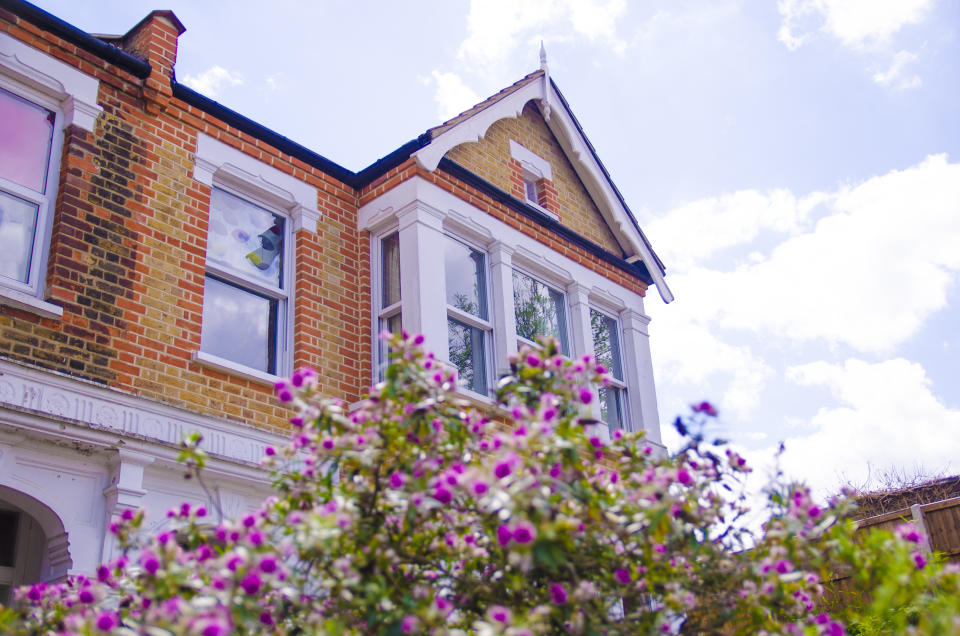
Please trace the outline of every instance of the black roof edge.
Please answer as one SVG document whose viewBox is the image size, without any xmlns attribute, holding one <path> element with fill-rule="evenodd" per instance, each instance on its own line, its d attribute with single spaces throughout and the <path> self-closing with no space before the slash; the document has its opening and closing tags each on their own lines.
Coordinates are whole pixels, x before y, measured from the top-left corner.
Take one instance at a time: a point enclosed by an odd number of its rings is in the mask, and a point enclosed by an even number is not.
<svg viewBox="0 0 960 636">
<path fill-rule="evenodd" d="M 0 7 L 61 38 L 121 68 L 142 79 L 150 76 L 151 68 L 149 63 L 123 50 L 111 45 L 49 13 L 23 0 L 0 0 Z"/>
<path fill-rule="evenodd" d="M 613 254 L 533 207 L 529 205 L 449 159 L 442 158 L 437 168 L 464 182 L 517 212 L 533 220 L 562 238 L 582 248 L 589 253 L 630 275 L 638 278 L 649 286 L 655 284 L 645 264 L 641 261 L 632 264 L 617 255 Z"/>
<path fill-rule="evenodd" d="M 415 139 L 407 142 L 395 150 L 359 171 L 356 175 L 356 182 L 355 187 L 360 188 L 364 187 L 378 177 L 404 162 L 416 151 L 430 143 L 430 136 L 425 132 Z"/>
<path fill-rule="evenodd" d="M 219 119 L 225 123 L 269 144 L 284 153 L 296 158 L 352 187 L 356 188 L 357 174 L 319 154 L 256 122 L 182 84 L 171 81 L 173 96 Z"/>
<path fill-rule="evenodd" d="M 566 111 L 571 118 L 582 138 L 586 143 L 592 155 L 607 181 L 625 210 L 633 225 L 646 245 L 656 262 L 662 273 L 665 273 L 666 269 L 664 264 L 654 250 L 652 246 L 640 227 L 638 222 L 626 202 L 624 198 L 610 176 L 606 168 L 573 112 L 564 96 L 552 78 L 550 78 L 551 85 L 559 97 Z"/>
</svg>

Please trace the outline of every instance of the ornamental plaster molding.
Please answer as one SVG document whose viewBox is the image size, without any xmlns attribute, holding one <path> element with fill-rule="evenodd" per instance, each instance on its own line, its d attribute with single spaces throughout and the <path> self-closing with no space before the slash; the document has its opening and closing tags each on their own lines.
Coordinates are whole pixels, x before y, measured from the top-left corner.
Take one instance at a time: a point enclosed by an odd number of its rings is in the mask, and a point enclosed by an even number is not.
<svg viewBox="0 0 960 636">
<path fill-rule="evenodd" d="M 65 126 L 74 125 L 91 132 L 94 130 L 95 121 L 102 109 L 97 103 L 99 84 L 98 80 L 57 59 L 30 46 L 5 33 L 0 33 L 0 72 L 56 101 L 63 112 Z"/>
<path fill-rule="evenodd" d="M 280 436 L 256 429 L 247 425 L 184 411 L 61 376 L 39 371 L 0 361 L 0 420 L 7 421 L 12 414 L 25 412 L 59 423 L 57 427 L 38 431 L 52 435 L 59 429 L 61 435 L 77 435 L 78 430 L 66 430 L 68 425 L 90 429 L 91 433 L 109 434 L 98 443 L 105 444 L 107 439 L 113 439 L 115 445 L 140 440 L 177 448 L 185 435 L 195 431 L 203 435 L 202 448 L 213 456 L 232 463 L 257 464 L 264 455 L 266 446 L 282 444 L 284 440 Z"/>
<path fill-rule="evenodd" d="M 318 193 L 315 188 L 278 169 L 268 165 L 206 134 L 198 133 L 197 146 L 195 154 L 194 179 L 211 187 L 218 182 L 248 192 L 265 203 L 285 211 L 292 219 L 295 232 L 302 229 L 315 234 L 320 214 L 317 208 Z"/>
</svg>

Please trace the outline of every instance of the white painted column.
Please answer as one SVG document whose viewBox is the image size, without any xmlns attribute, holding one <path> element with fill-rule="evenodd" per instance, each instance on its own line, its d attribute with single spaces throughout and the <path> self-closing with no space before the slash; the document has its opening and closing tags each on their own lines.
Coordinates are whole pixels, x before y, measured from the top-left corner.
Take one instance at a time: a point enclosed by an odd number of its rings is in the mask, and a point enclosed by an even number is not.
<svg viewBox="0 0 960 636">
<path fill-rule="evenodd" d="M 576 283 L 572 283 L 566 287 L 566 291 L 570 313 L 569 322 L 572 340 L 571 345 L 571 358 L 576 359 L 586 355 L 594 355 L 594 347 L 590 315 L 589 290 L 586 286 Z M 601 414 L 600 403 L 596 391 L 590 409 L 590 416 L 598 420 Z M 607 425 L 598 425 L 595 431 L 601 438 L 609 439 L 609 433 Z"/>
<path fill-rule="evenodd" d="M 102 491 L 106 500 L 105 530 L 100 561 L 106 561 L 119 555 L 114 535 L 108 529 L 111 522 L 119 519 L 124 510 L 137 511 L 143 504 L 143 497 L 148 493 L 143 487 L 144 468 L 155 461 L 154 456 L 119 448 L 115 459 L 111 462 L 110 485 Z"/>
<path fill-rule="evenodd" d="M 622 312 L 620 317 L 623 331 L 624 347 L 628 386 L 628 395 L 634 430 L 642 429 L 646 431 L 647 439 L 659 445 L 662 445 L 650 347 L 648 326 L 651 319 L 643 313 L 641 304 L 641 312 L 628 308 Z"/>
<path fill-rule="evenodd" d="M 498 240 L 489 247 L 490 265 L 494 309 L 497 313 L 492 323 L 498 327 L 494 329 L 494 346 L 496 354 L 495 366 L 498 377 L 509 370 L 509 356 L 517 353 L 516 320 L 513 291 L 512 266 L 512 258 L 513 250 Z"/>
<path fill-rule="evenodd" d="M 401 307 L 403 327 L 409 333 L 421 333 L 425 336 L 425 347 L 434 353 L 439 360 L 449 360 L 445 287 L 443 214 L 418 202 L 414 207 L 398 214 L 401 281 L 402 296 Z"/>
</svg>

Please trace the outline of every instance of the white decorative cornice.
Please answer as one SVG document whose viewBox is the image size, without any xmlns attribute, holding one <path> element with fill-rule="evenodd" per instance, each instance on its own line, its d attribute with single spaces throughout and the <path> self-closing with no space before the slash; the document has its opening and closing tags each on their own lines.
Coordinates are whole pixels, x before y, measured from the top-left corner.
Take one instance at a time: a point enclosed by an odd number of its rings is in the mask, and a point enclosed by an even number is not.
<svg viewBox="0 0 960 636">
<path fill-rule="evenodd" d="M 266 446 L 284 443 L 285 438 L 240 423 L 192 413 L 62 376 L 0 361 L 0 423 L 15 424 L 15 414 L 33 415 L 52 422 L 50 426 L 19 426 L 23 432 L 74 439 L 89 437 L 88 442 L 95 445 L 123 447 L 146 442 L 177 448 L 185 435 L 195 431 L 203 435 L 202 448 L 213 457 L 246 464 L 258 464 L 264 455 Z M 136 456 L 131 455 L 124 460 L 135 461 Z"/>
<path fill-rule="evenodd" d="M 294 231 L 305 230 L 315 234 L 320 214 L 317 208 L 318 193 L 315 188 L 208 135 L 199 132 L 195 156 L 194 179 L 211 187 L 216 183 L 221 183 L 249 193 L 265 203 L 286 212 L 293 222 Z"/>
<path fill-rule="evenodd" d="M 52 99 L 58 103 L 64 115 L 64 125 L 75 125 L 87 131 L 93 131 L 95 121 L 102 109 L 97 103 L 99 87 L 98 80 L 55 58 L 4 33 L 0 33 L 0 72 Z"/>
</svg>

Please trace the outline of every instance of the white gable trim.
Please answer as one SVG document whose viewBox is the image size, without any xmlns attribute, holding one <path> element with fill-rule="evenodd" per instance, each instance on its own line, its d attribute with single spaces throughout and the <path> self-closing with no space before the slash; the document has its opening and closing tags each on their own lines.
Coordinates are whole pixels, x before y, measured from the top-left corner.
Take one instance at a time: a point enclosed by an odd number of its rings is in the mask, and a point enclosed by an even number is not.
<svg viewBox="0 0 960 636">
<path fill-rule="evenodd" d="M 628 253 L 628 261 L 641 260 L 649 272 L 663 301 L 670 304 L 674 297 L 666 283 L 657 261 L 631 220 L 629 213 L 620 201 L 592 152 L 587 141 L 580 133 L 571 115 L 566 108 L 553 108 L 547 123 L 603 216 L 621 247 Z M 420 166 L 429 171 L 434 171 L 443 157 L 453 148 L 462 143 L 479 141 L 492 124 L 502 119 L 519 116 L 527 102 L 534 99 L 542 102 L 544 97 L 543 82 L 532 82 L 442 133 L 412 155 Z M 546 91 L 549 104 L 564 104 L 551 83 Z"/>
</svg>

